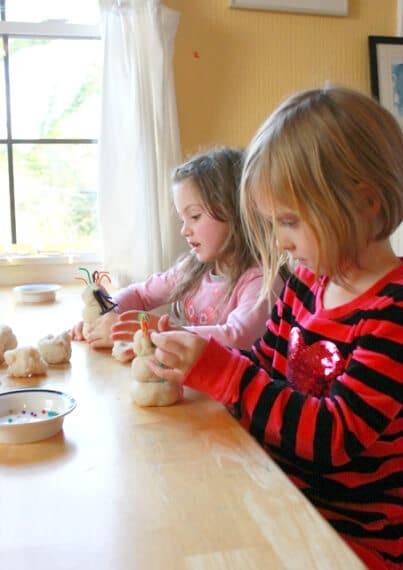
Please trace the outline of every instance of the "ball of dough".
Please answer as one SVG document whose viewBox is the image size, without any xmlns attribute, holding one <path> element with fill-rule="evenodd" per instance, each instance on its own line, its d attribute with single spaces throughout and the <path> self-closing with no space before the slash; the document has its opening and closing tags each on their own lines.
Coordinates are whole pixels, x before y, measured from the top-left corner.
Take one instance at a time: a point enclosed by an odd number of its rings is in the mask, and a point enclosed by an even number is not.
<svg viewBox="0 0 403 570">
<path fill-rule="evenodd" d="M 154 354 L 155 348 L 151 341 L 149 337 L 144 335 L 143 331 L 140 329 L 135 332 L 133 339 L 133 347 L 134 353 L 138 356 L 145 356 Z"/>
<path fill-rule="evenodd" d="M 4 355 L 5 351 L 16 348 L 17 346 L 17 340 L 12 330 L 9 326 L 5 325 L 0 325 L 0 364 L 4 362 Z"/>
<path fill-rule="evenodd" d="M 150 337 L 145 335 L 141 329 L 140 329 L 135 332 L 133 343 L 133 348 L 135 355 L 131 367 L 131 376 L 136 380 L 140 382 L 153 382 L 161 380 L 163 375 L 157 376 L 153 373 L 147 365 L 147 361 L 153 361 L 158 364 L 158 361 L 154 358 L 155 348 L 151 341 Z"/>
<path fill-rule="evenodd" d="M 182 384 L 170 381 L 150 382 L 140 382 L 133 380 L 130 386 L 130 390 L 132 401 L 139 406 L 143 407 L 158 406 L 168 406 L 174 404 L 183 398 L 183 388 Z"/>
<path fill-rule="evenodd" d="M 161 380 L 163 375 L 163 370 L 161 367 L 161 377 L 155 375 L 150 369 L 147 365 L 147 361 L 153 361 L 157 364 L 157 360 L 151 355 L 145 357 L 143 356 L 138 356 L 133 359 L 131 366 L 131 377 L 140 382 L 155 382 Z"/>
<path fill-rule="evenodd" d="M 121 362 L 128 362 L 134 359 L 133 343 L 124 341 L 114 341 L 112 351 L 112 356 L 117 360 Z"/>
<path fill-rule="evenodd" d="M 38 344 L 39 351 L 43 359 L 49 364 L 59 364 L 68 362 L 70 359 L 72 351 L 71 344 L 71 337 L 70 333 L 66 331 L 57 336 L 52 335 L 48 335 L 40 340 Z"/>
<path fill-rule="evenodd" d="M 8 375 L 15 377 L 29 377 L 35 375 L 47 374 L 47 364 L 45 360 L 43 360 L 38 350 L 33 347 L 22 347 L 6 351 L 3 355 L 8 366 Z"/>
</svg>

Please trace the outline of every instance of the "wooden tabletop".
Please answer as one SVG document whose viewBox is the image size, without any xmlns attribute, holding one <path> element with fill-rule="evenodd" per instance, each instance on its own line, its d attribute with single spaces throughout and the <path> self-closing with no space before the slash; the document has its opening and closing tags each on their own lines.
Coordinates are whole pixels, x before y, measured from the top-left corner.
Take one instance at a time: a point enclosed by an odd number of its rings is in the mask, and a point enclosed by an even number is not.
<svg viewBox="0 0 403 570">
<path fill-rule="evenodd" d="M 141 409 L 132 404 L 129 397 L 130 365 L 117 362 L 107 350 L 93 351 L 84 343 L 73 343 L 71 364 L 49 368 L 47 377 L 37 380 L 9 378 L 6 365 L 0 366 L 0 391 L 31 386 L 49 387 L 67 392 L 77 399 L 77 408 L 64 419 L 64 430 L 52 438 L 37 443 L 14 445 L 0 444 L 0 560 L 2 569 L 109 570 L 241 570 L 257 569 L 352 570 L 365 568 L 354 554 L 247 432 L 242 429 L 223 406 L 190 389 L 185 389 L 185 401 L 170 407 Z M 82 287 L 62 286 L 54 303 L 22 304 L 16 302 L 10 289 L 0 288 L 0 323 L 11 326 L 21 346 L 35 344 L 46 334 L 58 334 L 80 320 Z"/>
</svg>

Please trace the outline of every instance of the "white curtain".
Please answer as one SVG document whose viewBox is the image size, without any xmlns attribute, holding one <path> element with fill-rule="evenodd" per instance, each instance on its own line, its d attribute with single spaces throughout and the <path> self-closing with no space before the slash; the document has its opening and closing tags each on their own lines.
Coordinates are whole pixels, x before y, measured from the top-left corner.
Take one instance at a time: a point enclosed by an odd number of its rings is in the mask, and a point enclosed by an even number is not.
<svg viewBox="0 0 403 570">
<path fill-rule="evenodd" d="M 172 65 L 175 38 L 180 14 L 160 4 L 159 0 L 100 0 L 104 57 L 101 129 L 99 143 L 99 207 L 104 269 L 110 272 L 119 287 L 143 279 L 153 272 L 166 268 L 173 263 L 183 247 L 179 235 L 179 223 L 172 207 L 170 178 L 173 167 L 180 162 L 181 156 Z"/>
</svg>

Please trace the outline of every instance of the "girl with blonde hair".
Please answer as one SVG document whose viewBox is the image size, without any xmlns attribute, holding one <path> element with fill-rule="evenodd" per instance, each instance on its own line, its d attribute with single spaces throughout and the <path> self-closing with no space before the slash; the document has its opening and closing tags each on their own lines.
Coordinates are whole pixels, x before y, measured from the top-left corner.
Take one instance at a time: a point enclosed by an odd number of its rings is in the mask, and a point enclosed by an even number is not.
<svg viewBox="0 0 403 570">
<path fill-rule="evenodd" d="M 214 339 L 206 340 L 178 330 L 152 334 L 157 359 L 164 365 L 164 377 L 200 390 L 225 404 L 364 561 L 370 569 L 402 569 L 402 497 L 403 265 L 390 245 L 390 237 L 403 219 L 403 133 L 393 116 L 368 96 L 345 88 L 327 88 L 304 91 L 289 98 L 262 125 L 247 150 L 242 180 L 241 207 L 252 251 L 262 259 L 264 276 L 261 297 L 266 299 L 275 274 L 285 257 L 292 257 L 296 266 L 273 310 L 264 335 L 246 352 L 224 347 Z"/>
</svg>

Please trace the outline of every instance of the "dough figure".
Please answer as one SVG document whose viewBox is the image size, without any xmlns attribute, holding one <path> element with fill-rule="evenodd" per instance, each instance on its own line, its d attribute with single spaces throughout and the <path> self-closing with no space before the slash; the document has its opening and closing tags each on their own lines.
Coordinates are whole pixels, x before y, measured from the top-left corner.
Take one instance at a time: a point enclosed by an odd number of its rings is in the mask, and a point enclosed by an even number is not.
<svg viewBox="0 0 403 570">
<path fill-rule="evenodd" d="M 27 346 L 27 347 L 15 348 L 11 350 L 7 350 L 3 355 L 8 366 L 8 375 L 15 377 L 29 377 L 35 375 L 47 374 L 47 369 L 48 367 L 46 361 L 41 356 L 37 348 Z"/>
<path fill-rule="evenodd" d="M 139 382 L 137 380 L 133 380 L 130 386 L 131 397 L 135 404 L 142 407 L 157 406 L 170 406 L 183 398 L 183 388 L 181 384 L 169 381 Z"/>
<path fill-rule="evenodd" d="M 133 343 L 124 341 L 115 341 L 113 345 L 112 352 L 112 356 L 117 360 L 121 362 L 128 362 L 133 360 L 134 356 L 133 347 Z"/>
<path fill-rule="evenodd" d="M 141 323 L 142 328 L 136 332 L 134 336 L 133 349 L 136 356 L 133 360 L 131 366 L 131 374 L 134 379 L 130 386 L 130 391 L 132 399 L 136 404 L 143 407 L 152 406 L 166 406 L 171 405 L 182 399 L 183 395 L 183 386 L 179 383 L 165 380 L 153 374 L 146 364 L 148 360 L 156 360 L 154 356 L 155 349 L 151 341 L 146 321 L 143 316 Z M 163 368 L 160 372 L 163 373 Z"/>
<path fill-rule="evenodd" d="M 70 359 L 72 350 L 71 347 L 71 334 L 67 331 L 57 336 L 49 335 L 41 339 L 38 343 L 39 352 L 44 360 L 49 364 L 59 364 L 68 362 Z"/>
<path fill-rule="evenodd" d="M 15 335 L 10 327 L 6 325 L 0 325 L 0 364 L 4 362 L 4 355 L 5 351 L 16 348 L 18 343 Z"/>
<path fill-rule="evenodd" d="M 88 327 L 100 316 L 112 310 L 116 307 L 116 304 L 112 302 L 111 297 L 106 289 L 101 284 L 103 279 L 106 278 L 110 281 L 109 274 L 106 272 L 102 272 L 94 271 L 92 276 L 86 268 L 81 267 L 80 270 L 86 271 L 88 279 L 77 277 L 86 283 L 86 287 L 81 296 L 84 303 L 84 307 L 82 311 L 83 325 L 82 335 L 86 340 L 88 336 Z"/>
</svg>

